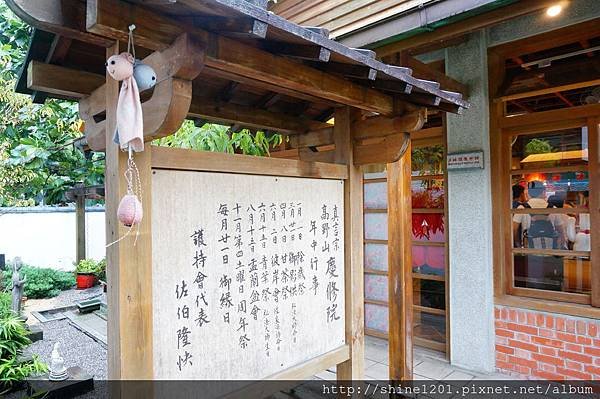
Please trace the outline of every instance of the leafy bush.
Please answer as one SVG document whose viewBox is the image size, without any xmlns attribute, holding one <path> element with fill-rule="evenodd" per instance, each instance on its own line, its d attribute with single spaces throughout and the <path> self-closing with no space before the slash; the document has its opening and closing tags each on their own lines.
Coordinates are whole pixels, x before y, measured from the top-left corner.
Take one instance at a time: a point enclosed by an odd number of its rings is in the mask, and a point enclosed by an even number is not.
<svg viewBox="0 0 600 399">
<path fill-rule="evenodd" d="M 48 268 L 40 268 L 28 266 L 23 266 L 20 272 L 26 277 L 24 295 L 29 298 L 37 299 L 42 298 L 48 298 L 56 296 L 63 290 L 72 288 L 75 284 L 75 278 L 72 272 L 68 272 L 60 271 Z M 5 287 L 12 287 L 11 277 L 12 279 L 12 271 L 5 272 Z"/>
<path fill-rule="evenodd" d="M 29 375 L 42 373 L 47 371 L 47 365 L 41 362 L 36 355 L 30 360 L 21 360 L 22 352 L 25 347 L 31 344 L 25 324 L 21 319 L 12 314 L 7 314 L 0 319 L 0 395 L 10 390 L 15 383 L 25 380 Z"/>
<path fill-rule="evenodd" d="M 106 260 L 104 259 L 97 261 L 93 259 L 84 259 L 79 262 L 76 266 L 75 272 L 83 274 L 95 274 L 99 278 L 104 278 L 105 274 L 106 264 Z"/>
<path fill-rule="evenodd" d="M 10 293 L 6 292 L 0 292 L 0 319 L 11 313 L 12 299 L 12 297 Z"/>
</svg>

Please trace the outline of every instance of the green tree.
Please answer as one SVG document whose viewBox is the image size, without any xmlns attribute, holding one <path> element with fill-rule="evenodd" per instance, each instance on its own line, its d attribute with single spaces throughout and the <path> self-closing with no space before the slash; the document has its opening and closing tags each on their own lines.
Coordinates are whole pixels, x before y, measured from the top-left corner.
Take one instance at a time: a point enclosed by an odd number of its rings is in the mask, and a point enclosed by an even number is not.
<svg viewBox="0 0 600 399">
<path fill-rule="evenodd" d="M 11 13 L 5 3 L 0 3 L 0 86 L 0 206 L 31 205 L 42 203 L 53 204 L 64 202 L 63 193 L 77 182 L 88 184 L 100 184 L 103 179 L 102 154 L 95 154 L 88 159 L 72 145 L 74 139 L 81 136 L 81 122 L 78 118 L 76 104 L 67 101 L 49 100 L 44 104 L 34 104 L 29 96 L 14 93 L 14 89 L 19 71 L 24 62 L 31 29 Z"/>
</svg>

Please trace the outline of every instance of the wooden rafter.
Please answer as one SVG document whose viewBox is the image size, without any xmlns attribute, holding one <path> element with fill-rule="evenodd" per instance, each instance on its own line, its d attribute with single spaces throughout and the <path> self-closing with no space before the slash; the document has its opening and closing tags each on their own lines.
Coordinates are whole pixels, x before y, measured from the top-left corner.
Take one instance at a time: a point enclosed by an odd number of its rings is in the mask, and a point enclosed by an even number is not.
<svg viewBox="0 0 600 399">
<path fill-rule="evenodd" d="M 82 98 L 93 93 L 93 91 L 104 84 L 105 80 L 104 76 L 99 75 L 79 70 L 75 70 L 55 65 L 48 64 L 40 62 L 34 60 L 29 63 L 27 70 L 27 87 L 32 90 L 41 91 L 69 98 Z"/>
<path fill-rule="evenodd" d="M 192 30 L 196 38 L 206 46 L 207 50 L 205 68 L 224 71 L 251 79 L 256 86 L 262 83 L 273 84 L 297 92 L 306 93 L 316 97 L 388 115 L 394 114 L 394 99 L 378 91 L 360 86 L 344 79 L 286 59 L 229 38 L 196 28 Z M 127 26 L 133 22 L 136 26 L 136 42 L 144 47 L 155 50 L 162 49 L 187 29 L 181 24 L 158 15 L 150 10 L 116 0 L 88 0 L 87 31 L 118 40 L 127 40 Z M 161 30 L 156 30 L 157 23 L 161 25 Z"/>
</svg>

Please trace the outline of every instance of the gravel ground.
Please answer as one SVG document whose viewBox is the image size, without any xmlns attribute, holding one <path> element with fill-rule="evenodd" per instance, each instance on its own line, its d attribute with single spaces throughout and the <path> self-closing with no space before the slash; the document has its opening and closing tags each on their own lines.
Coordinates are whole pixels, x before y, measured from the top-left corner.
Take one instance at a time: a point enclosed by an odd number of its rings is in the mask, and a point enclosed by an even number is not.
<svg viewBox="0 0 600 399">
<path fill-rule="evenodd" d="M 31 311 L 43 311 L 66 306 L 73 305 L 78 301 L 93 298 L 104 294 L 101 286 L 96 286 L 92 288 L 84 290 L 78 290 L 74 289 L 63 291 L 56 297 L 43 299 L 28 299 L 25 303 L 25 307 L 24 309 L 25 313 L 28 317 L 28 323 L 40 323 L 35 317 L 29 315 Z"/>
<path fill-rule="evenodd" d="M 26 349 L 25 354 L 38 354 L 45 363 L 50 364 L 52 350 L 55 343 L 60 341 L 60 351 L 67 367 L 78 366 L 93 376 L 97 380 L 107 379 L 107 350 L 104 344 L 96 341 L 76 327 L 67 319 L 52 321 L 41 323 L 33 316 L 29 315 L 27 322 L 33 324 L 38 324 L 44 330 L 44 339 L 34 343 Z M 35 311 L 49 310 L 55 308 L 73 305 L 78 301 L 103 295 L 102 287 L 98 286 L 87 290 L 69 290 L 61 292 L 57 297 L 45 299 L 27 300 L 25 310 L 26 314 Z"/>
</svg>

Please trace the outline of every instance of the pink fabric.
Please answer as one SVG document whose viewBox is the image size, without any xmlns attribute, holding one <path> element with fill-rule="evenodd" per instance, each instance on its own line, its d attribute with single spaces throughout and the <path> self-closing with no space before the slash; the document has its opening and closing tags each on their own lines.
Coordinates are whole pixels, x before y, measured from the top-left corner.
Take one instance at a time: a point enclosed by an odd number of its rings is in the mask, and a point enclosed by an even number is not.
<svg viewBox="0 0 600 399">
<path fill-rule="evenodd" d="M 140 152 L 144 150 L 143 129 L 143 118 L 138 86 L 133 76 L 134 57 L 130 54 L 125 52 L 118 55 L 113 55 L 108 59 L 106 64 L 109 75 L 118 81 L 122 81 L 117 106 L 117 128 L 115 134 L 115 141 L 119 143 L 121 149 L 127 150 L 130 145 L 133 151 Z"/>
<path fill-rule="evenodd" d="M 140 152 L 144 150 L 143 131 L 143 120 L 142 109 L 137 84 L 134 78 L 131 76 L 122 81 L 117 108 L 117 126 L 120 145 L 121 149 L 127 149 L 130 144 L 133 151 Z"/>
</svg>

